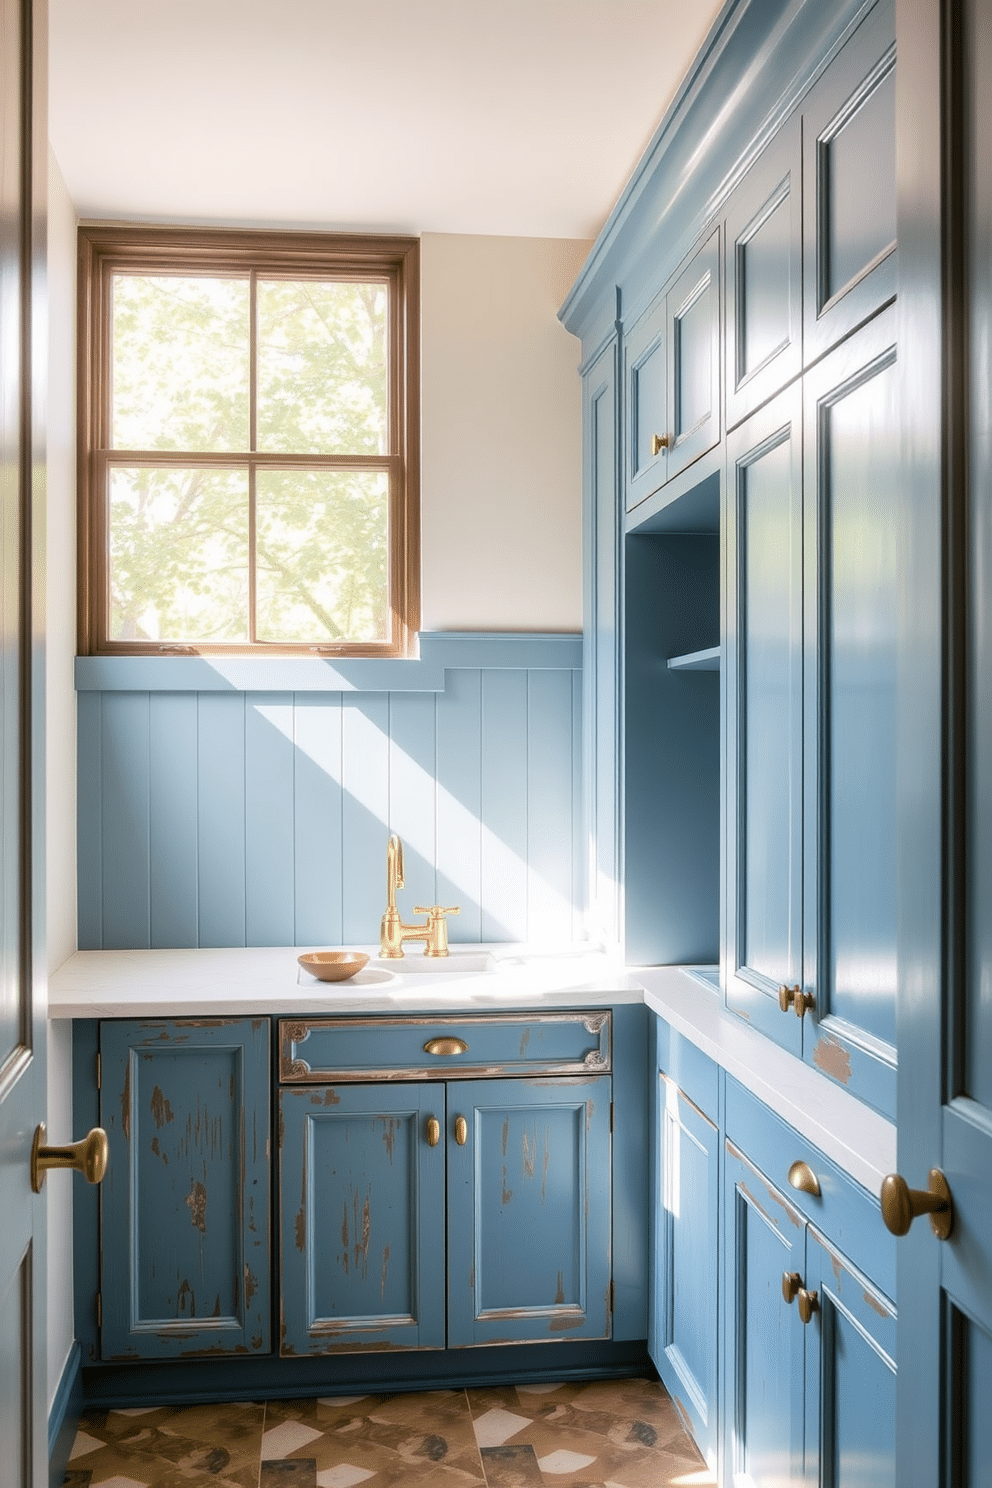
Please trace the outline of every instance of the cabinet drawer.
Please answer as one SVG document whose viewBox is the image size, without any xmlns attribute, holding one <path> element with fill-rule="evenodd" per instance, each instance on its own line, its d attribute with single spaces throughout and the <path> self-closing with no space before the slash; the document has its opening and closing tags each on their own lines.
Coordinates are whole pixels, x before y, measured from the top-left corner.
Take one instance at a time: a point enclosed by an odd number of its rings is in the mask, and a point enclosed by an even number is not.
<svg viewBox="0 0 992 1488">
<path fill-rule="evenodd" d="M 866 1273 L 887 1296 L 895 1300 L 896 1274 L 896 1242 L 882 1221 L 878 1199 L 854 1181 L 821 1152 L 730 1077 L 726 1084 L 726 1132 L 728 1140 L 741 1150 L 748 1158 L 830 1242 Z M 817 1177 L 821 1192 L 815 1197 L 789 1185 L 789 1169 L 797 1160 L 807 1163 Z"/>
<path fill-rule="evenodd" d="M 381 1080 L 476 1078 L 519 1075 L 608 1073 L 611 1068 L 611 1019 L 608 1010 L 540 1014 L 438 1015 L 397 1018 L 316 1018 L 279 1020 L 280 1079 L 286 1083 L 335 1082 Z M 443 1041 L 433 1053 L 426 1047 L 439 1041 Z"/>
</svg>

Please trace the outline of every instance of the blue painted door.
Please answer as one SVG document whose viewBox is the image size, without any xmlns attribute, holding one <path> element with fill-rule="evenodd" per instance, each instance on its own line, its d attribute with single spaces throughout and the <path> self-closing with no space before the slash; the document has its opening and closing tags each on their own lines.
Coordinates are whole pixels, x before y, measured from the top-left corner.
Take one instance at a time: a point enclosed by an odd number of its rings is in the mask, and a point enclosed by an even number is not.
<svg viewBox="0 0 992 1488">
<path fill-rule="evenodd" d="M 797 1055 L 802 1050 L 802 1022 L 779 1008 L 779 989 L 799 987 L 802 981 L 803 746 L 802 433 L 800 388 L 796 383 L 728 436 L 725 533 L 728 590 L 726 655 L 727 739 L 727 842 L 726 983 L 728 1008 Z"/>
<path fill-rule="evenodd" d="M 924 1215 L 897 1241 L 900 1312 L 897 1477 L 900 1488 L 987 1488 L 992 1480 L 992 796 L 992 500 L 992 253 L 992 39 L 987 4 L 972 0 L 946 7 L 929 0 L 909 0 L 900 7 L 900 233 L 906 226 L 910 257 L 900 331 L 900 358 L 912 417 L 907 422 L 902 556 L 913 577 L 912 625 L 901 680 L 899 1002 L 898 1166 L 902 1177 L 914 1190 L 926 1190 L 931 1168 L 944 1172 L 954 1204 L 953 1228 L 947 1241 L 938 1239 Z M 943 193 L 946 163 L 961 193 Z M 940 86 L 953 64 L 954 87 L 949 98 Z M 940 243 L 960 249 L 940 259 Z M 948 318 L 943 293 L 958 312 Z"/>
<path fill-rule="evenodd" d="M 448 1344 L 453 1347 L 487 1343 L 610 1337 L 611 1328 L 610 1076 L 570 1079 L 489 1080 L 449 1084 L 446 1135 L 448 1167 Z"/>
<path fill-rule="evenodd" d="M 101 1122 L 108 1134 L 110 1158 L 101 1193 L 101 1352 L 103 1359 L 174 1358 L 270 1351 L 270 1224 L 269 1020 L 262 1018 L 241 1020 L 111 1021 L 101 1023 Z"/>
<path fill-rule="evenodd" d="M 699 247 L 669 289 L 667 297 L 668 417 L 669 448 L 666 475 L 672 479 L 718 442 L 721 431 L 720 402 L 720 239 L 718 229 Z"/>
<path fill-rule="evenodd" d="M 724 1373 L 724 1482 L 748 1484 L 748 1488 L 780 1488 L 803 1481 L 804 1445 L 804 1330 L 797 1311 L 798 1286 L 805 1282 L 805 1224 L 801 1215 L 729 1141 L 725 1145 L 725 1194 L 723 1279 L 725 1284 Z"/>
<path fill-rule="evenodd" d="M 280 1351 L 284 1356 L 355 1351 L 363 1347 L 444 1348 L 445 1342 L 444 1210 L 445 1204 L 445 1086 L 439 1082 L 381 1083 L 310 1087 L 280 1090 Z"/>
<path fill-rule="evenodd" d="M 624 345 L 626 428 L 626 467 L 625 502 L 628 512 L 662 485 L 668 477 L 667 464 L 669 446 L 666 331 L 666 299 L 662 293 L 628 331 Z"/>
</svg>

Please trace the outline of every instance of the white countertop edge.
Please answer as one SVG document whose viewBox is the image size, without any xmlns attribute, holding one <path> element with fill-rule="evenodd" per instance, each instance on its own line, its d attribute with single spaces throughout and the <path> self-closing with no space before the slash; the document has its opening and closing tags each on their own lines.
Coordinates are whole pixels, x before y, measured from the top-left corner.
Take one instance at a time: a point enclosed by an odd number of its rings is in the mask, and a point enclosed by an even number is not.
<svg viewBox="0 0 992 1488">
<path fill-rule="evenodd" d="M 896 1170 L 896 1126 L 817 1071 L 810 1068 L 725 1011 L 718 998 L 679 968 L 633 968 L 630 975 L 643 986 L 645 1004 L 847 1172 L 855 1181 L 877 1197 L 884 1176 Z"/>
<path fill-rule="evenodd" d="M 680 967 L 619 968 L 605 954 L 579 946 L 566 949 L 501 944 L 486 946 L 497 967 L 487 974 L 391 970 L 371 965 L 348 983 L 320 984 L 297 967 L 298 947 L 77 951 L 50 977 L 48 1014 L 51 1019 L 152 1018 L 359 1014 L 577 1007 L 643 1002 L 875 1196 L 885 1175 L 896 1170 L 896 1127 L 866 1105 L 726 1012 L 717 995 Z"/>
</svg>

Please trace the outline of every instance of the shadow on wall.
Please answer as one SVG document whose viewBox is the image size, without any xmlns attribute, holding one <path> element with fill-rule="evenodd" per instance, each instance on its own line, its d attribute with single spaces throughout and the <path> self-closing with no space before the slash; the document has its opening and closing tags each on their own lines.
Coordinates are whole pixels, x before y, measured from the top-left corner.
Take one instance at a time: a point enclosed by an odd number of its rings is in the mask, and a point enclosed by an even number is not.
<svg viewBox="0 0 992 1488">
<path fill-rule="evenodd" d="M 519 940 L 558 942 L 579 938 L 580 926 L 579 742 L 580 674 L 570 669 L 463 669 L 446 671 L 444 691 L 376 693 L 80 692 L 79 697 L 79 949 L 241 945 L 374 943 L 385 902 L 385 847 L 390 830 L 403 838 L 407 876 L 399 907 L 407 920 L 418 903 L 460 904 L 462 914 L 449 922 L 452 942 Z"/>
</svg>

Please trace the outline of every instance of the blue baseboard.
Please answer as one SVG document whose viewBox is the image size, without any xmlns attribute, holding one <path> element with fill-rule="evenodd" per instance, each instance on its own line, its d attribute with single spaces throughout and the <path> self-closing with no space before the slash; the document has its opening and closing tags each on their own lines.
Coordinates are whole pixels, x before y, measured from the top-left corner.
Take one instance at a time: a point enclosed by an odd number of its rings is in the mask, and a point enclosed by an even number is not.
<svg viewBox="0 0 992 1488">
<path fill-rule="evenodd" d="M 81 1365 L 81 1350 L 78 1342 L 74 1342 L 67 1359 L 49 1414 L 48 1431 L 49 1488 L 60 1488 L 65 1475 L 80 1416 L 85 1406 Z"/>
<path fill-rule="evenodd" d="M 656 1376 L 644 1341 L 621 1343 L 601 1342 L 524 1345 L 348 1355 L 312 1359 L 268 1358 L 86 1366 L 82 1371 L 83 1408 L 120 1408 L 242 1399 L 303 1398 L 316 1395 L 371 1393 L 382 1394 L 552 1381 Z"/>
</svg>

